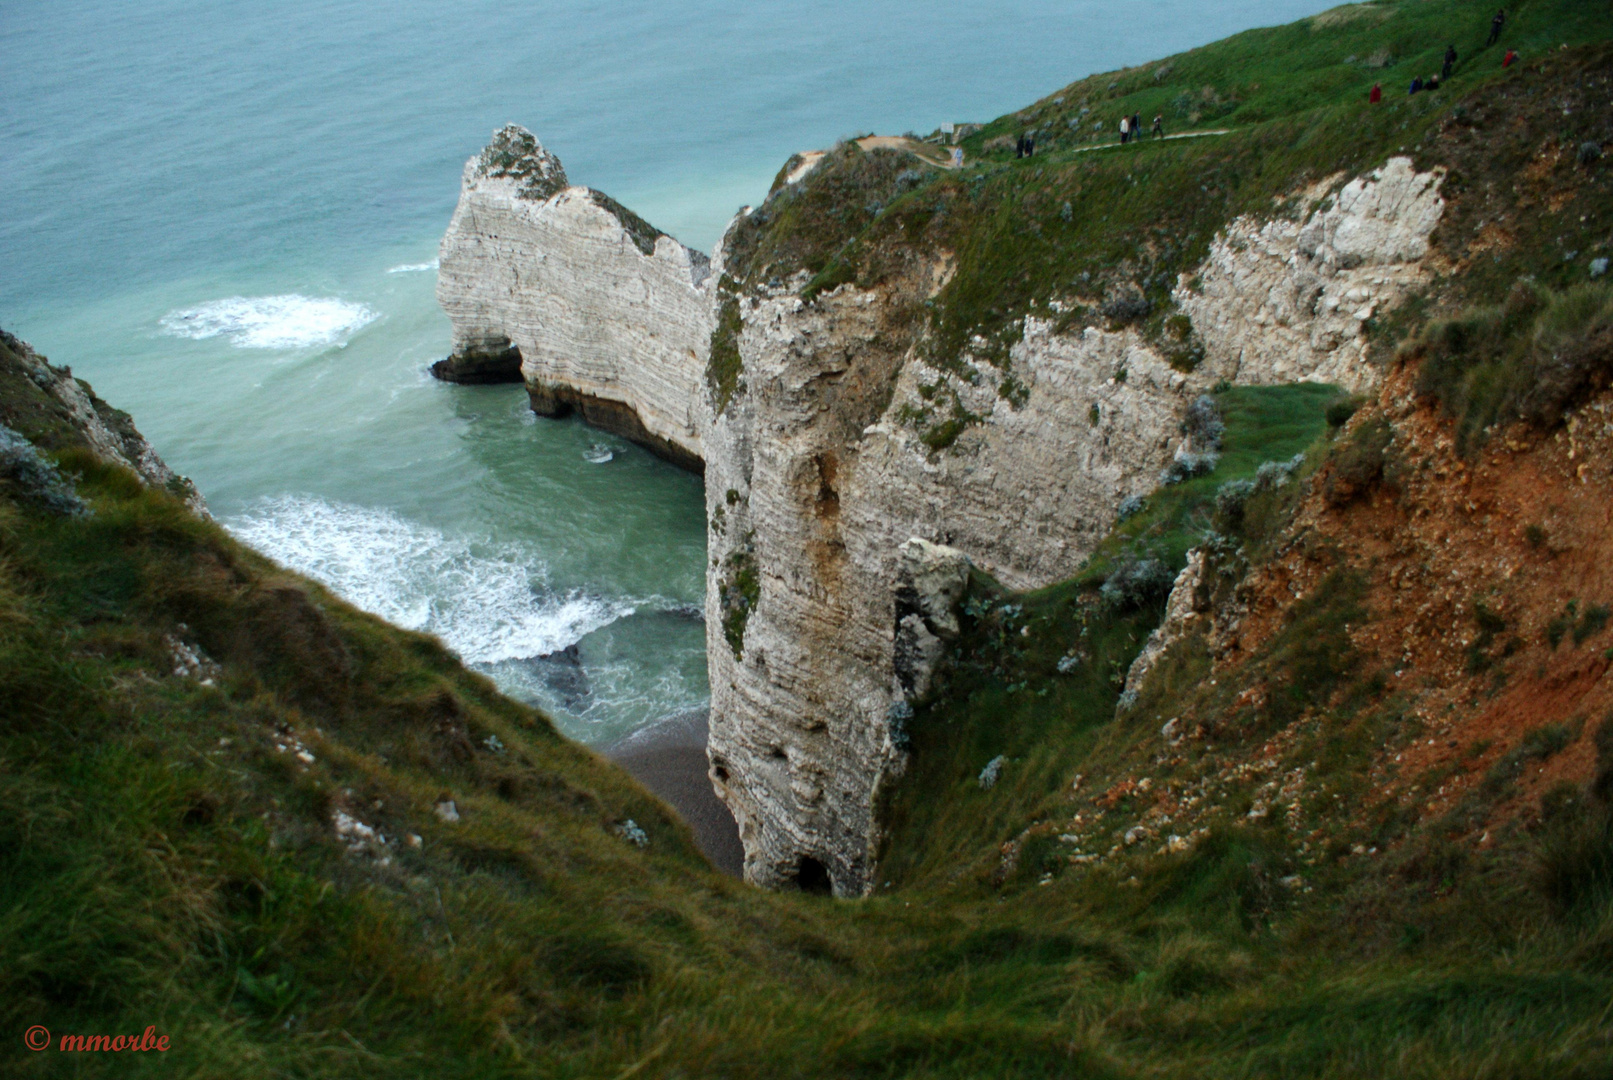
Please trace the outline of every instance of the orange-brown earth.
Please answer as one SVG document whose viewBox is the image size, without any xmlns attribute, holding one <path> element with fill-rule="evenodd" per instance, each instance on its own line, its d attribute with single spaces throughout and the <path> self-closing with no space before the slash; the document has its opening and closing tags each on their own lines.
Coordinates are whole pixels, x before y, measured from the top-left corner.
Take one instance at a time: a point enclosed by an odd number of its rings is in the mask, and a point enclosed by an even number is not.
<svg viewBox="0 0 1613 1080">
<path fill-rule="evenodd" d="M 1078 865 L 1136 851 L 1184 850 L 1216 828 L 1265 822 L 1285 824 L 1304 863 L 1379 853 L 1430 827 L 1447 841 L 1488 848 L 1501 828 L 1532 828 L 1544 794 L 1563 781 L 1582 787 L 1596 769 L 1595 731 L 1613 716 L 1613 628 L 1606 605 L 1613 601 L 1613 392 L 1586 400 L 1553 432 L 1517 425 L 1496 435 L 1468 460 L 1457 453 L 1452 422 L 1415 392 L 1415 363 L 1403 361 L 1392 371 L 1376 401 L 1359 411 L 1334 443 L 1340 448 L 1366 427 L 1387 420 L 1393 429 L 1382 473 L 1350 490 L 1335 452 L 1313 475 L 1271 557 L 1259 563 L 1224 600 L 1217 653 L 1195 676 L 1198 689 L 1146 714 L 1155 729 L 1174 719 L 1173 729 L 1140 739 L 1117 731 L 1113 739 L 1135 743 L 1108 774 L 1083 776 L 1068 796 L 1069 817 L 1038 822 L 1003 850 L 1009 871 L 1023 842 L 1039 833 L 1060 833 Z M 1307 604 L 1326 594 L 1329 580 L 1352 582 L 1336 665 L 1348 673 L 1329 698 L 1282 722 L 1274 722 L 1272 704 L 1294 673 L 1275 657 Z M 1177 644 L 1176 651 L 1204 655 L 1209 642 L 1199 633 Z"/>
</svg>

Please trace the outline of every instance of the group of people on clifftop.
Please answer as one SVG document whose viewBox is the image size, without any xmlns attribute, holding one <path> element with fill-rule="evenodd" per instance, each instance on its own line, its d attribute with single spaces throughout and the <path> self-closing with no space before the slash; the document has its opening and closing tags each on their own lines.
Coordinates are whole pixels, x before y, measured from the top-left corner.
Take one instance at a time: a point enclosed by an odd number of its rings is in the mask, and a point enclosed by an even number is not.
<svg viewBox="0 0 1613 1080">
<path fill-rule="evenodd" d="M 1123 144 L 1142 137 L 1142 123 L 1140 115 L 1134 113 L 1129 116 L 1123 116 L 1119 122 L 1120 140 Z M 1156 138 L 1161 138 L 1165 136 L 1162 113 L 1154 118 L 1151 135 Z"/>
<path fill-rule="evenodd" d="M 1450 43 L 1445 51 L 1440 72 L 1426 77 L 1414 77 L 1409 86 L 1408 95 L 1435 90 L 1452 77 L 1459 58 L 1455 45 Z M 1140 114 L 1123 115 L 1119 122 L 1120 143 L 1124 145 L 1144 137 Z M 1484 47 L 1488 48 L 1498 43 L 1507 20 L 1505 9 L 1498 9 L 1491 21 L 1489 34 Z M 1034 157 L 1035 149 L 1034 133 L 1019 135 L 1016 145 L 1016 158 Z M 1163 118 L 1161 114 L 1155 116 L 1150 134 L 1154 138 L 1165 138 Z M 1369 102 L 1376 104 L 1382 102 L 1383 92 L 1381 84 L 1375 82 L 1369 93 Z M 1517 62 L 1517 52 L 1509 47 L 1502 60 L 1503 69 Z"/>
<path fill-rule="evenodd" d="M 1450 79 L 1458 60 L 1458 54 L 1454 44 L 1449 44 L 1445 53 L 1440 74 L 1412 78 L 1407 96 L 1438 89 L 1442 83 Z M 1500 8 L 1492 19 L 1485 49 L 1498 43 L 1507 18 L 1505 10 Z M 1369 93 L 1369 102 L 1375 104 L 1382 101 L 1382 85 L 1375 83 Z M 1518 60 L 1516 51 L 1508 48 L 1502 60 L 1503 69 L 1509 67 Z"/>
</svg>

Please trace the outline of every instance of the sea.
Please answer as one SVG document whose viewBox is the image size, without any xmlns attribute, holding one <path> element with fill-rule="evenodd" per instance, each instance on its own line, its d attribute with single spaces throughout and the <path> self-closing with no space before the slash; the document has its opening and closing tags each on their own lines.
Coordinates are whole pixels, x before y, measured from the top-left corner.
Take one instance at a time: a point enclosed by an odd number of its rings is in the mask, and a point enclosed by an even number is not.
<svg viewBox="0 0 1613 1080">
<path fill-rule="evenodd" d="M 865 133 L 929 132 L 945 122 L 982 121 L 1023 106 L 1076 78 L 1164 56 L 1248 28 L 1285 22 L 1329 7 L 1314 0 L 619 0 L 140 0 L 4 0 L 0 15 L 0 323 L 130 413 L 167 462 L 197 482 L 216 517 L 238 538 L 393 623 L 432 633 L 509 693 L 547 709 L 565 734 L 596 746 L 708 701 L 702 604 L 705 537 L 701 480 L 580 422 L 535 419 L 519 386 L 456 387 L 432 381 L 426 366 L 449 351 L 450 326 L 434 301 L 437 244 L 454 208 L 462 166 L 504 122 L 524 124 L 563 160 L 571 181 L 602 189 L 689 245 L 708 252 L 740 205 L 759 200 L 789 154 Z"/>
</svg>

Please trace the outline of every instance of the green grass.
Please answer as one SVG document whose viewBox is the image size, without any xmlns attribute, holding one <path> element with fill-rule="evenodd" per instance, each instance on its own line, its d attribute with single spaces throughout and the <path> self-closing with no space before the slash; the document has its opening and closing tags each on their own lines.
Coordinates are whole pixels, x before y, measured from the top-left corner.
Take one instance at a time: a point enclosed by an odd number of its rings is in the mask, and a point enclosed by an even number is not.
<svg viewBox="0 0 1613 1080">
<path fill-rule="evenodd" d="M 1455 422 L 1459 449 L 1472 453 L 1499 427 L 1519 420 L 1551 428 L 1561 419 L 1566 409 L 1589 392 L 1605 386 L 1613 372 L 1613 287 L 1599 282 L 1578 284 L 1559 294 L 1520 279 L 1501 306 L 1471 310 L 1458 317 L 1432 323 L 1405 348 L 1408 356 L 1421 361 L 1417 389 L 1435 400 Z"/>
<path fill-rule="evenodd" d="M 1230 387 L 1212 395 L 1226 423 L 1218 464 L 1213 472 L 1156 490 L 1146 498 L 1144 510 L 1118 523 L 1094 551 L 1080 579 L 1084 584 L 1098 581 L 1126 561 L 1142 557 L 1156 557 L 1174 573 L 1185 564 L 1186 552 L 1216 530 L 1215 495 L 1227 482 L 1250 479 L 1264 462 L 1286 462 L 1312 449 L 1327 430 L 1326 408 L 1340 396 L 1337 388 L 1326 384 L 1303 383 L 1276 387 Z"/>
<path fill-rule="evenodd" d="M 1116 679 L 1158 612 L 1102 610 L 1075 584 L 1014 598 L 976 581 L 970 656 L 944 697 L 915 719 L 913 770 L 894 796 L 888 871 L 905 882 L 858 903 L 756 891 L 710 871 L 671 815 L 616 769 L 558 737 L 547 720 L 461 668 L 435 640 L 387 626 L 244 549 L 170 497 L 70 447 L 57 454 L 95 514 L 65 519 L 0 492 L 0 1018 L 13 1033 L 38 1022 L 61 1034 L 157 1029 L 173 1039 L 163 1056 L 31 1054 L 14 1038 L 0 1045 L 0 1071 L 19 1076 L 459 1077 L 594 1076 L 1248 1076 L 1372 1074 L 1473 1075 L 1528 1060 L 1542 1076 L 1608 1064 L 1596 1019 L 1613 987 L 1599 832 L 1574 824 L 1549 859 L 1553 902 L 1480 865 L 1459 878 L 1464 916 L 1401 899 L 1375 914 L 1379 922 L 1452 926 L 1416 950 L 1334 946 L 1338 906 L 1374 883 L 1315 871 L 1316 894 L 1292 896 L 1277 881 L 1298 864 L 1287 837 L 1265 828 L 1229 829 L 1185 856 L 1146 858 L 1036 884 L 1061 862 L 1055 837 L 1031 834 L 1005 874 L 999 845 L 1061 801 L 1073 772 L 1126 758 L 1136 730 L 1112 718 Z M 1226 468 L 1240 469 L 1315 434 L 1330 391 L 1278 388 L 1227 394 Z M 220 665 L 212 686 L 174 676 L 168 634 L 200 647 Z M 332 826 L 338 808 L 381 831 L 391 843 L 350 854 Z M 986 759 L 1009 758 L 989 792 L 975 780 Z M 453 798 L 462 820 L 442 822 L 433 808 Z M 1071 675 L 1056 672 L 1072 645 L 1084 658 Z M 644 829 L 647 848 L 628 842 L 626 820 Z"/>
<path fill-rule="evenodd" d="M 1330 387 L 1231 388 L 1215 395 L 1228 425 L 1216 471 L 1158 491 L 1102 544 L 1079 579 L 1020 597 L 976 577 L 957 661 L 912 720 L 909 770 L 881 792 L 885 844 L 876 894 L 856 902 L 756 891 L 713 872 L 669 812 L 629 779 L 460 666 L 437 641 L 385 625 L 234 543 L 222 530 L 86 453 L 71 421 L 18 367 L 7 342 L 0 352 L 0 419 L 48 450 L 95 510 L 89 518 L 57 518 L 0 480 L 0 1028 L 0 1072 L 17 1076 L 360 1077 L 1600 1076 L 1613 1072 L 1606 1003 L 1613 994 L 1613 853 L 1606 757 L 1591 791 L 1553 795 L 1536 832 L 1514 827 L 1473 853 L 1450 843 L 1471 805 L 1425 827 L 1391 810 L 1348 821 L 1334 805 L 1365 806 L 1368 755 L 1421 734 L 1420 721 L 1352 656 L 1342 626 L 1364 616 L 1355 579 L 1338 573 L 1248 663 L 1276 689 L 1262 706 L 1211 683 L 1202 649 L 1169 653 L 1134 709 L 1115 714 L 1124 672 L 1160 616 L 1157 594 L 1110 604 L 1098 588 L 1120 568 L 1151 559 L 1173 573 L 1193 545 L 1258 564 L 1282 541 L 1301 487 L 1369 447 Z M 1192 364 L 1165 297 L 1232 213 L 1270 209 L 1297 184 L 1405 152 L 1451 168 L 1441 241 L 1465 270 L 1374 331 L 1380 354 L 1433 318 L 1501 305 L 1520 276 L 1566 297 L 1607 229 L 1607 173 L 1539 155 L 1592 130 L 1609 63 L 1605 6 L 1538 0 L 1513 6 L 1507 39 L 1530 63 L 1501 76 L 1480 41 L 1488 5 L 1410 1 L 1367 7 L 1350 19 L 1251 32 L 1154 65 L 1085 80 L 971 137 L 969 169 L 945 176 L 909 156 L 842 148 L 797 188 L 779 191 L 736 234 L 733 292 L 806 273 L 808 297 L 843 282 L 892 283 L 941 250 L 957 258 L 954 276 L 911 328 L 944 365 L 978 332 L 999 364 L 1032 300 L 1070 299 L 1068 326 L 1108 319 L 1103 304 L 1124 287 L 1151 301 L 1142 328 Z M 1315 761 L 1316 792 L 1298 807 L 1302 830 L 1249 815 L 1254 781 L 1229 783 L 1211 834 L 1181 854 L 1125 846 L 1116 831 L 1146 811 L 1151 796 L 1121 780 L 1183 785 L 1237 760 L 1284 719 L 1299 730 L 1281 765 Z M 1030 162 L 982 152 L 986 142 L 1030 125 L 1053 129 L 1084 105 L 1109 122 L 1123 110 L 1237 129 L 1230 137 L 1079 153 L 1074 135 L 1045 136 Z M 174 1039 L 164 1056 L 29 1054 L 16 1035 L 34 1022 L 67 1034 L 159 1029 Z M 1100 864 L 1071 864 L 1059 832 L 1114 786 L 1094 835 L 1121 852 Z M 720 405 L 742 389 L 736 300 L 720 321 L 709 382 Z M 1473 59 L 1444 91 L 1405 100 L 1399 85 L 1434 68 L 1447 39 Z M 212 686 L 175 675 L 169 635 L 201 648 L 220 665 Z M 1169 716 L 1226 720 L 1207 738 L 1166 754 L 1159 729 Z M 1557 633 L 1600 648 L 1606 608 L 1588 602 Z M 392 841 L 351 854 L 332 826 L 340 809 Z M 1304 453 L 1288 483 L 1251 483 L 1231 515 L 1223 489 Z M 1515 231 L 1512 246 L 1474 245 L 1499 212 Z M 1560 753 L 1563 733 L 1544 732 L 1519 753 Z M 1352 845 L 1401 845 L 1377 862 L 1348 857 Z M 1361 100 L 1374 78 L 1387 88 L 1378 110 Z M 1001 756 L 999 779 L 982 789 L 980 770 Z M 434 807 L 451 797 L 462 820 L 442 821 Z M 1592 104 L 1559 116 L 1561 94 Z"/>
<path fill-rule="evenodd" d="M 738 300 L 729 289 L 722 289 L 716 324 L 712 332 L 706 377 L 716 414 L 721 415 L 735 394 L 742 388 L 743 364 L 739 346 L 739 336 L 743 328 Z M 730 280 L 725 274 L 723 285 Z"/>
<path fill-rule="evenodd" d="M 1140 511 L 1114 527 L 1078 579 L 1030 594 L 1011 596 L 978 575 L 965 608 L 966 635 L 956 665 L 932 704 L 919 709 L 909 725 L 914 741 L 912 772 L 892 794 L 887 817 L 891 833 L 882 871 L 894 883 L 943 877 L 965 864 L 976 877 L 995 856 L 997 846 L 1059 798 L 1093 750 L 1097 735 L 1114 717 L 1124 675 L 1160 615 L 1163 596 L 1139 609 L 1112 610 L 1096 590 L 1116 569 L 1145 557 L 1159 560 L 1172 578 L 1185 562 L 1187 552 L 1214 530 L 1215 492 L 1224 483 L 1254 476 L 1262 462 L 1286 461 L 1316 446 L 1327 430 L 1325 411 L 1338 389 L 1320 383 L 1274 387 L 1234 387 L 1214 395 L 1225 422 L 1220 463 L 1213 473 L 1157 490 Z M 999 754 L 1008 758 L 998 783 L 986 791 L 976 782 L 982 767 Z M 1072 654 L 1078 661 L 1061 674 L 1058 662 Z"/>
<path fill-rule="evenodd" d="M 1122 295 L 1142 295 L 1152 307 L 1144 329 L 1167 353 L 1189 355 L 1171 335 L 1171 289 L 1202 260 L 1216 231 L 1238 213 L 1284 213 L 1284 201 L 1304 184 L 1372 168 L 1398 152 L 1412 155 L 1421 167 L 1450 165 L 1452 193 L 1503 184 L 1530 162 L 1542 136 L 1600 141 L 1595 119 L 1604 103 L 1581 102 L 1564 118 L 1538 97 L 1564 85 L 1604 98 L 1600 84 L 1558 61 L 1557 45 L 1603 42 L 1613 36 L 1613 16 L 1599 5 L 1541 0 L 1511 8 L 1503 46 L 1518 48 L 1530 63 L 1502 73 L 1499 49 L 1481 50 L 1491 10 L 1470 0 L 1406 0 L 1360 6 L 1359 14 L 1246 33 L 1145 67 L 1089 77 L 1022 111 L 997 119 L 964 141 L 971 165 L 958 174 L 932 169 L 909 155 L 840 148 L 794 189 L 780 188 L 765 208 L 744 221 L 735 245 L 749 285 L 807 272 L 806 298 L 847 281 L 866 287 L 906 280 L 916 264 L 949 252 L 956 269 L 918 329 L 929 359 L 965 378 L 974 359 L 1004 367 L 1025 315 L 1056 300 L 1066 306 L 1064 329 L 1105 322 L 1104 305 Z M 1613 209 L 1606 190 L 1554 215 L 1527 204 L 1515 229 L 1543 221 L 1536 240 L 1492 253 L 1468 272 L 1480 294 L 1502 291 L 1524 272 L 1559 281 L 1585 270 L 1563 264 L 1562 253 L 1605 249 L 1605 230 L 1592 209 Z M 1083 108 L 1110 121 L 1132 111 L 1230 128 L 1232 135 L 1077 152 L 1092 142 L 1067 126 Z M 1405 96 L 1410 77 L 1438 69 L 1445 45 L 1453 41 L 1464 57 L 1450 83 L 1433 93 Z M 1023 161 L 986 145 L 1032 127 L 1043 132 L 1037 157 Z M 1483 118 L 1504 99 L 1507 110 L 1533 109 L 1530 124 L 1502 129 Z M 1455 244 L 1486 219 L 1476 207 L 1443 232 Z M 1365 93 L 1375 80 L 1386 85 L 1385 102 L 1369 106 Z M 1367 58 L 1382 54 L 1395 58 L 1389 68 L 1368 67 Z M 1197 103 L 1183 117 L 1176 103 L 1185 98 Z"/>
</svg>

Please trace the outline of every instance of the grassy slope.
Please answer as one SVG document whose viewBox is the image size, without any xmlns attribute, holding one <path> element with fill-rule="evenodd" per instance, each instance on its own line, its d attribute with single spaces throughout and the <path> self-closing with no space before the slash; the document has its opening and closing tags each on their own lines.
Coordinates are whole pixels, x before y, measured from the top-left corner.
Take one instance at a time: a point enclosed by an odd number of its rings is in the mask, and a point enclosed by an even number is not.
<svg viewBox="0 0 1613 1080">
<path fill-rule="evenodd" d="M 890 890 L 859 904 L 753 892 L 705 869 L 680 826 L 621 773 L 558 738 L 542 716 L 502 699 L 428 639 L 384 626 L 234 544 L 222 531 L 74 449 L 65 428 L 27 430 L 74 472 L 97 514 L 86 521 L 47 516 L 0 482 L 0 940 L 0 1070 L 30 1075 L 299 1076 L 1352 1076 L 1605 1075 L 1610 1068 L 1607 897 L 1562 915 L 1527 888 L 1527 851 L 1512 849 L 1450 889 L 1420 886 L 1376 903 L 1371 948 L 1355 941 L 1360 883 L 1344 868 L 1302 896 L 1275 883 L 1294 868 L 1291 841 L 1267 825 L 1225 830 L 1183 857 L 1124 859 L 1103 872 L 1058 875 L 1057 838 L 1036 830 L 1077 772 L 1100 773 L 1137 754 L 1158 723 L 1112 720 L 1115 682 L 1158 610 L 1097 611 L 1088 588 L 1114 561 L 1155 552 L 1174 562 L 1208 522 L 1207 500 L 1217 484 L 1315 439 L 1325 391 L 1238 391 L 1222 396 L 1231 427 L 1220 472 L 1160 494 L 1098 553 L 1086 581 L 976 607 L 963 663 L 944 698 L 914 720 L 914 769 L 891 796 Z M 891 229 L 955 246 L 960 269 L 930 324 L 939 341 L 979 329 L 1004 335 L 1032 297 L 1102 298 L 1112 267 L 1156 296 L 1232 210 L 1264 204 L 1304 173 L 1369 163 L 1441 120 L 1455 94 L 1405 102 L 1391 89 L 1424 59 L 1383 75 L 1393 101 L 1376 114 L 1354 103 L 1373 76 L 1337 62 L 1384 41 L 1443 39 L 1424 18 L 1486 25 L 1481 5 L 1428 2 L 1329 26 L 1257 31 L 1179 58 L 1155 86 L 1152 67 L 1070 88 L 1150 115 L 1149 95 L 1197 94 L 1203 123 L 1248 125 L 1237 138 L 1062 157 L 993 161 L 921 188 L 881 161 L 867 171 L 895 194 L 871 211 L 854 183 L 753 245 L 751 285 L 798 263 L 816 275 L 877 274 L 904 246 L 872 242 Z M 160 1026 L 175 1044 L 161 1059 L 25 1053 L 15 1034 L 32 1022 L 83 1033 Z M 1531 3 L 1512 12 L 1520 41 L 1606 37 L 1598 5 Z M 1522 266 L 1558 274 L 1558 248 L 1519 243 L 1462 276 L 1493 304 Z M 1275 643 L 1271 663 L 1313 662 L 1296 644 L 1327 637 L 1351 599 L 1340 588 Z M 388 835 L 390 863 L 344 851 L 331 826 L 340 807 Z M 224 666 L 214 687 L 174 675 L 168 633 L 199 645 Z M 1254 552 L 1281 530 L 1294 486 L 1270 497 L 1239 539 Z M 30 387 L 0 371 L 0 402 L 25 430 Z M 1471 154 L 1516 170 L 1521 141 L 1487 152 L 1482 131 Z M 1053 674 L 1086 625 L 1086 658 L 1071 676 Z M 1537 232 L 1590 251 L 1568 224 L 1536 223 Z M 998 753 L 1010 759 L 990 793 L 974 777 Z M 306 768 L 276 746 L 293 734 L 316 760 Z M 1310 667 L 1326 688 L 1369 673 Z M 447 794 L 465 815 L 455 826 L 431 811 Z M 629 817 L 649 834 L 642 851 L 618 833 Z M 1199 676 L 1189 664 L 1166 682 L 1189 689 Z M 969 147 L 1025 123 L 1005 117 Z M 1346 777 L 1354 759 L 1345 745 L 1332 766 Z M 1369 709 L 1349 738 L 1372 738 Z"/>
<path fill-rule="evenodd" d="M 957 258 L 953 279 L 926 309 L 924 347 L 937 361 L 960 372 L 973 361 L 1002 364 L 1026 313 L 1053 300 L 1069 305 L 1066 324 L 1099 322 L 1104 301 L 1137 292 L 1152 301 L 1149 334 L 1163 338 L 1177 276 L 1198 265 L 1218 227 L 1240 212 L 1268 210 L 1306 182 L 1373 167 L 1394 153 L 1409 152 L 1426 167 L 1425 139 L 1449 119 L 1464 95 L 1481 101 L 1522 70 L 1500 71 L 1501 47 L 1481 49 L 1492 8 L 1474 0 L 1409 0 L 1348 8 L 1284 27 L 1251 31 L 1148 66 L 1088 77 L 1018 113 L 998 119 L 964 141 L 969 167 L 945 174 L 888 151 L 870 154 L 842 146 L 799 186 L 777 187 L 765 205 L 735 230 L 730 273 L 752 285 L 786 279 L 803 269 L 814 275 L 806 295 L 851 280 L 865 287 L 897 279 L 913 261 L 949 251 Z M 1537 0 L 1512 7 L 1504 44 L 1536 62 L 1564 45 L 1613 37 L 1613 16 L 1602 5 L 1566 0 Z M 1228 136 L 1100 149 L 1122 114 L 1162 112 L 1170 127 L 1231 128 Z M 1449 41 L 1464 55 L 1452 80 L 1437 92 L 1407 97 L 1410 77 L 1435 71 Z M 1603 117 L 1583 111 L 1530 135 L 1600 138 Z M 1028 130 L 1042 131 L 1035 159 L 1013 159 L 1012 135 Z M 1386 86 L 1384 103 L 1371 107 L 1365 94 L 1375 80 Z M 1581 240 L 1602 240 L 1594 225 Z"/>
<path fill-rule="evenodd" d="M 1154 557 L 1174 569 L 1214 526 L 1214 492 L 1225 482 L 1253 476 L 1261 462 L 1287 460 L 1311 448 L 1325 434 L 1324 408 L 1339 395 L 1335 387 L 1312 385 L 1232 388 L 1215 395 L 1227 421 L 1222 460 L 1214 472 L 1155 492 L 1145 509 L 1118 525 L 1077 579 L 1029 594 L 1008 596 L 981 580 L 969 610 L 969 635 L 954 674 L 930 708 L 920 710 L 911 725 L 914 736 L 914 771 L 896 790 L 886 818 L 895 835 L 883 872 L 894 883 L 992 872 L 998 860 L 998 845 L 1057 802 L 1091 750 L 1093 740 L 1113 718 L 1125 671 L 1162 613 L 1163 595 L 1114 612 L 1095 593 L 1114 566 Z M 984 791 L 976 780 L 985 764 L 1000 754 L 1008 759 L 998 785 Z M 1080 660 L 1071 672 L 1059 673 L 1057 663 L 1069 654 Z"/>
<path fill-rule="evenodd" d="M 755 892 L 702 868 L 683 832 L 622 774 L 557 738 L 542 717 L 500 698 L 427 639 L 382 625 L 253 556 L 161 494 L 71 451 L 64 458 L 97 511 L 89 521 L 46 517 L 7 498 L 0 505 L 0 714 L 1 1012 L 11 1033 L 41 1022 L 59 1033 L 161 1029 L 174 1039 L 165 1056 L 27 1054 L 13 1036 L 0 1050 L 0 1065 L 15 1075 L 457 1076 L 691 1076 L 976 1076 L 1341 1074 L 1464 1075 L 1531 1062 L 1542 1076 L 1605 1057 L 1605 1044 L 1562 1043 L 1593 1029 L 1613 982 L 1565 962 L 1571 939 L 1549 927 L 1521 948 L 1490 958 L 1490 934 L 1464 935 L 1439 953 L 1317 962 L 1293 919 L 1270 929 L 1252 863 L 1262 841 L 1231 838 L 1188 863 L 1135 866 L 1147 888 L 1096 875 L 1078 890 L 971 877 L 942 891 L 922 883 L 860 904 Z M 424 846 L 390 845 L 391 865 L 344 852 L 329 824 L 338 805 L 392 837 L 421 834 Z M 179 625 L 224 665 L 215 687 L 174 676 L 164 636 Z M 457 826 L 436 820 L 430 806 L 447 792 L 465 815 Z M 642 852 L 612 830 L 629 816 L 650 834 Z M 317 759 L 307 770 L 275 746 L 291 734 Z"/>
</svg>

